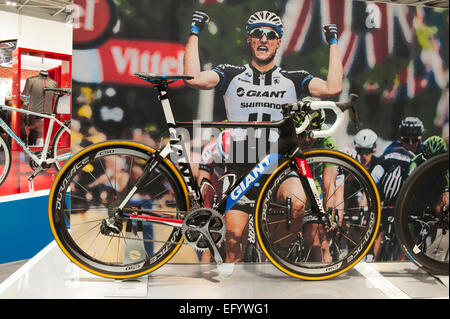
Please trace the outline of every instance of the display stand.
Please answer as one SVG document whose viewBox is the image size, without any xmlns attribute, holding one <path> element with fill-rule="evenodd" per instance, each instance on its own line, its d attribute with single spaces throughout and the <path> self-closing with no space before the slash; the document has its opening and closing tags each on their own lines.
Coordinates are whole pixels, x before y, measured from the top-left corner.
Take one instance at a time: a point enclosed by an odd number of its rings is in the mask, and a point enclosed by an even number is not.
<svg viewBox="0 0 450 319">
<path fill-rule="evenodd" d="M 105 298 L 117 297 L 128 298 L 143 298 L 147 297 L 148 291 L 148 276 L 144 276 L 138 278 L 126 280 L 115 280 L 113 285 L 110 286 L 110 290 L 105 292 Z"/>
<path fill-rule="evenodd" d="M 136 298 L 155 299 L 222 299 L 226 300 L 247 299 L 280 299 L 284 300 L 315 299 L 422 299 L 449 298 L 448 276 L 439 276 L 440 281 L 428 274 L 411 262 L 367 263 L 362 262 L 344 274 L 332 279 L 316 282 L 294 279 L 282 273 L 270 263 L 238 263 L 232 275 L 225 279 L 219 277 L 216 264 L 201 264 L 197 263 L 183 264 L 169 263 L 147 276 L 134 281 L 121 281 L 99 277 L 80 268 L 68 259 L 54 241 L 53 241 L 8 278 L 0 284 L 0 299 L 18 298 L 23 299 L 125 299 Z"/>
<path fill-rule="evenodd" d="M 20 84 L 22 71 L 23 59 L 24 56 L 29 56 L 44 59 L 52 59 L 61 61 L 61 66 L 47 70 L 50 78 L 54 80 L 60 88 L 71 88 L 72 64 L 72 56 L 70 55 L 59 53 L 43 51 L 26 48 L 18 47 L 13 52 L 12 79 L 12 107 L 19 108 L 21 107 L 21 88 Z M 20 137 L 21 123 L 20 118 L 21 114 L 18 112 L 12 112 L 11 117 L 11 128 L 16 135 Z M 11 167 L 10 178 L 14 177 L 16 179 L 17 183 L 16 193 L 20 193 L 20 165 L 13 165 Z M 14 141 L 11 142 L 11 150 L 15 159 L 19 159 L 18 153 L 20 146 Z M 43 135 L 45 136 L 48 124 L 44 121 Z M 69 113 L 61 116 L 65 120 L 70 119 L 70 110 Z"/>
</svg>

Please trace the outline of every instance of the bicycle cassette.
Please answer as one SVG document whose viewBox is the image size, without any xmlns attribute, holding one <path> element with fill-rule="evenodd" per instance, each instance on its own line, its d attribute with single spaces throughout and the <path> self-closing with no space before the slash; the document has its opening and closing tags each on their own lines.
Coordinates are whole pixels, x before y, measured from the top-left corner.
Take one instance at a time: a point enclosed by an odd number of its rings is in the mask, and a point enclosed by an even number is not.
<svg viewBox="0 0 450 319">
<path fill-rule="evenodd" d="M 225 237 L 226 229 L 224 217 L 218 211 L 208 208 L 197 208 L 188 213 L 182 225 L 182 233 L 185 240 L 189 245 L 200 251 L 208 250 L 208 242 L 207 233 L 214 244 L 219 247 Z"/>
</svg>

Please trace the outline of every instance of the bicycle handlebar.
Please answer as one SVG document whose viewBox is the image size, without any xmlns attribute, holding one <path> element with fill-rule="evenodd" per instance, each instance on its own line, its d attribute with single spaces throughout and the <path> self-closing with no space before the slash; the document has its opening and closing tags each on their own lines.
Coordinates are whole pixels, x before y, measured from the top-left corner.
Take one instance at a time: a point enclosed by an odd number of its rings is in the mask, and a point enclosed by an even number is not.
<svg viewBox="0 0 450 319">
<path fill-rule="evenodd" d="M 345 117 L 344 113 L 347 109 L 351 109 L 352 113 L 352 119 L 354 123 L 356 128 L 358 129 L 357 121 L 358 121 L 356 112 L 355 103 L 358 98 L 357 94 L 350 94 L 350 100 L 344 102 L 322 101 L 306 101 L 308 102 L 301 101 L 283 106 L 284 110 L 295 111 L 307 111 L 308 113 L 305 117 L 305 119 L 300 127 L 296 128 L 296 133 L 299 134 L 306 130 L 310 122 L 310 116 L 309 111 L 315 111 L 323 109 L 329 109 L 333 111 L 337 116 L 336 120 L 330 128 L 325 130 L 319 131 L 311 131 L 310 134 L 311 138 L 324 138 L 335 134 L 337 130 L 343 122 Z"/>
<path fill-rule="evenodd" d="M 336 120 L 331 127 L 325 130 L 317 131 L 310 131 L 311 138 L 325 138 L 332 135 L 336 133 L 337 130 L 341 125 L 344 120 L 344 112 L 337 106 L 335 102 L 329 101 L 315 101 L 310 104 L 311 111 L 312 110 L 329 109 L 333 111 L 337 116 Z"/>
</svg>

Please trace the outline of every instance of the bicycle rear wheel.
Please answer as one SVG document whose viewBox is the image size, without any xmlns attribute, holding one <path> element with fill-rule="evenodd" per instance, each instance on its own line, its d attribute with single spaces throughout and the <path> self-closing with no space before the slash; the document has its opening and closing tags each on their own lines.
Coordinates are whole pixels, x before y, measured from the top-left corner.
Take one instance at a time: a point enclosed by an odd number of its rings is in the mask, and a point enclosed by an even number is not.
<svg viewBox="0 0 450 319">
<path fill-rule="evenodd" d="M 11 165 L 11 152 L 8 144 L 5 138 L 0 134 L 0 185 L 5 181 L 8 175 Z"/>
<path fill-rule="evenodd" d="M 53 139 L 52 144 L 52 155 L 56 161 L 54 164 L 58 172 L 70 157 L 71 153 L 71 141 L 70 124 L 65 122 L 69 129 L 67 130 L 62 127 L 57 131 Z"/>
<path fill-rule="evenodd" d="M 400 193 L 396 204 L 395 219 L 395 227 L 400 245 L 407 255 L 418 265 L 437 275 L 449 275 L 449 269 L 449 156 L 447 152 L 428 160 L 416 169 L 406 182 Z"/>
<path fill-rule="evenodd" d="M 306 195 L 297 164 L 287 160 L 268 178 L 258 200 L 255 220 L 257 237 L 262 249 L 270 261 L 279 269 L 287 274 L 301 279 L 318 280 L 334 277 L 348 270 L 361 260 L 372 244 L 377 233 L 380 219 L 380 208 L 378 192 L 373 181 L 367 171 L 352 158 L 339 152 L 328 150 L 308 151 L 304 154 L 326 213 L 322 218 L 312 203 L 310 196 Z"/>
<path fill-rule="evenodd" d="M 57 243 L 64 253 L 77 265 L 90 272 L 100 276 L 112 278 L 128 278 L 142 276 L 160 267 L 172 257 L 180 247 L 182 240 L 181 227 L 157 224 L 129 215 L 117 212 L 116 208 L 127 196 L 144 170 L 145 166 L 155 151 L 149 147 L 135 143 L 117 141 L 100 143 L 87 148 L 72 157 L 58 174 L 51 189 L 49 199 L 49 217 L 51 229 Z M 186 211 L 188 204 L 187 191 L 178 172 L 170 162 L 164 158 L 152 171 L 146 183 L 141 186 L 127 202 L 124 208 L 154 211 L 164 215 L 166 220 L 180 220 L 180 211 Z"/>
</svg>

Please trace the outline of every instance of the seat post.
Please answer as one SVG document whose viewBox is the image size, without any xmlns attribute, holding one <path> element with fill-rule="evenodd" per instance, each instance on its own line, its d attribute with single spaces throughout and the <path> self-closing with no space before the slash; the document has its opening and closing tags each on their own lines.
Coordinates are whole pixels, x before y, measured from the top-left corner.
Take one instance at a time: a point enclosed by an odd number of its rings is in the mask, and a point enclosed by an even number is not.
<svg viewBox="0 0 450 319">
<path fill-rule="evenodd" d="M 59 100 L 61 96 L 60 94 L 56 94 L 56 96 L 53 110 L 52 112 L 54 116 L 55 115 L 57 114 L 57 109 L 59 101 Z"/>
<path fill-rule="evenodd" d="M 170 101 L 168 93 L 168 85 L 166 81 L 161 81 L 156 87 L 158 91 L 158 98 L 160 101 L 162 105 L 165 118 L 170 130 L 172 128 L 174 129 L 176 126 L 175 118 L 174 115 Z"/>
</svg>

